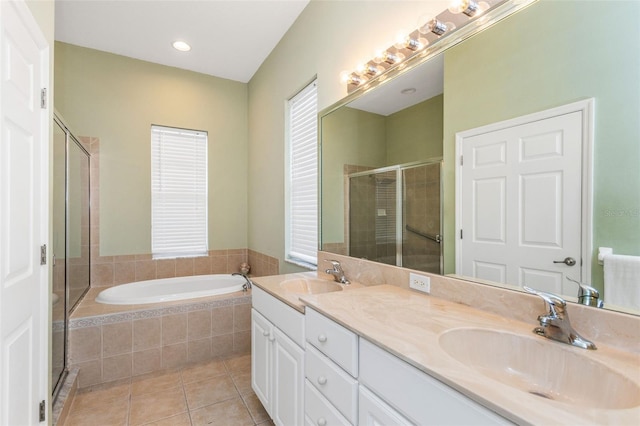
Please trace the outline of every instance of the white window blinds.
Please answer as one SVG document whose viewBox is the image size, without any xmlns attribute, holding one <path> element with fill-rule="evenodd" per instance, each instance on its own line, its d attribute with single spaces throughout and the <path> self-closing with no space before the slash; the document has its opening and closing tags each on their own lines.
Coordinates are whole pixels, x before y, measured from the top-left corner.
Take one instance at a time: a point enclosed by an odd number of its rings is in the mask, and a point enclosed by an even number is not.
<svg viewBox="0 0 640 426">
<path fill-rule="evenodd" d="M 315 81 L 289 100 L 289 115 L 288 119 L 289 139 L 289 172 L 288 189 L 287 258 L 294 261 L 301 261 L 317 265 L 318 238 L 317 234 L 318 224 L 317 216 L 318 212 L 317 198 L 318 176 L 317 170 L 318 164 L 317 131 L 317 85 Z"/>
<path fill-rule="evenodd" d="M 152 210 L 152 252 L 154 258 L 167 258 L 206 255 L 208 250 L 207 211 L 207 132 L 164 127 L 153 125 L 151 131 L 151 174 Z"/>
</svg>

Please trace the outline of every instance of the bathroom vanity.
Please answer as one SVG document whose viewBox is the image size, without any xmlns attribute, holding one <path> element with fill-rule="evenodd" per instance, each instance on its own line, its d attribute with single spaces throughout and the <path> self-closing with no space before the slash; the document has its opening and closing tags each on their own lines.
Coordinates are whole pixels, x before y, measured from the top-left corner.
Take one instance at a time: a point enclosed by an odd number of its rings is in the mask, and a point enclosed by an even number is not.
<svg viewBox="0 0 640 426">
<path fill-rule="evenodd" d="M 640 416 L 640 356 L 600 344 L 594 352 L 550 341 L 532 333 L 532 324 L 504 317 L 439 298 L 389 285 L 347 287 L 344 291 L 314 294 L 284 292 L 281 282 L 293 280 L 317 280 L 314 273 L 306 273 L 255 279 L 252 348 L 252 386 L 276 424 L 340 425 L 409 424 L 636 424 Z"/>
</svg>

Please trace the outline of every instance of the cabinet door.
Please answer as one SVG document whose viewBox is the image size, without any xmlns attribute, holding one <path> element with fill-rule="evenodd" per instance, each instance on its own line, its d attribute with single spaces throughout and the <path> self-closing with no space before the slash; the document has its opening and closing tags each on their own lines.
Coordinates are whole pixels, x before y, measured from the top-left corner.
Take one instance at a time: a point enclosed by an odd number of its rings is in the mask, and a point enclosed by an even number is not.
<svg viewBox="0 0 640 426">
<path fill-rule="evenodd" d="M 273 367 L 274 393 L 272 402 L 273 406 L 272 419 L 277 426 L 289 426 L 302 425 L 304 421 L 304 351 L 277 328 L 273 329 L 275 337 Z"/>
<path fill-rule="evenodd" d="M 410 426 L 411 422 L 406 419 L 399 413 L 363 386 L 359 386 L 359 424 L 362 426 L 388 426 L 395 425 Z"/>
<path fill-rule="evenodd" d="M 251 363 L 252 373 L 251 375 L 252 387 L 257 396 L 260 400 L 268 413 L 272 416 L 272 394 L 273 396 L 271 375 L 272 375 L 271 367 L 273 351 L 273 342 L 275 339 L 273 332 L 274 326 L 254 309 L 252 309 L 251 355 Z"/>
</svg>

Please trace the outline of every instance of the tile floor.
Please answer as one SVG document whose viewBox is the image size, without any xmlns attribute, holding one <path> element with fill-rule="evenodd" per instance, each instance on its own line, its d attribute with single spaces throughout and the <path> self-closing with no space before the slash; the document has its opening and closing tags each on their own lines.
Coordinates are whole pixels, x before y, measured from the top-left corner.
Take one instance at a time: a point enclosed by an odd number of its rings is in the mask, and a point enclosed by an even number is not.
<svg viewBox="0 0 640 426">
<path fill-rule="evenodd" d="M 251 388 L 250 375 L 250 355 L 243 355 L 189 365 L 179 369 L 154 373 L 129 379 L 79 390 L 73 402 L 64 426 L 87 425 L 93 426 L 120 425 L 165 425 L 169 426 L 228 425 L 272 425 L 271 420 Z"/>
</svg>

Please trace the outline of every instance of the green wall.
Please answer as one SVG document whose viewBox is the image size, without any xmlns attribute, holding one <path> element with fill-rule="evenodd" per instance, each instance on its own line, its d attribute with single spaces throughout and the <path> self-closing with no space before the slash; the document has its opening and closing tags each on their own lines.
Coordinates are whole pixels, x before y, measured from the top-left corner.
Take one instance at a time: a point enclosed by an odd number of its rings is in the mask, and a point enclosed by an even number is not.
<svg viewBox="0 0 640 426">
<path fill-rule="evenodd" d="M 445 178 L 445 272 L 454 273 L 454 214 L 455 210 L 454 173 L 455 133 L 461 131 L 547 109 L 582 99 L 595 97 L 594 188 L 594 210 L 593 257 L 597 256 L 597 246 L 611 247 L 619 254 L 640 254 L 640 89 L 640 29 L 638 22 L 640 3 L 633 1 L 608 2 L 600 1 L 563 2 L 550 0 L 542 0 L 445 53 L 444 142 Z M 594 261 L 593 284 L 600 288 L 602 281 L 602 268 Z"/>
<path fill-rule="evenodd" d="M 100 198 L 91 202 L 99 204 L 100 237 L 99 242 L 101 255 L 118 255 L 150 253 L 151 230 L 150 157 L 150 129 L 153 124 L 208 131 L 209 154 L 209 249 L 247 248 L 247 145 L 248 141 L 247 84 L 241 83 L 62 43 L 56 43 L 55 72 L 55 105 L 78 136 L 100 137 L 99 174 Z"/>
</svg>

